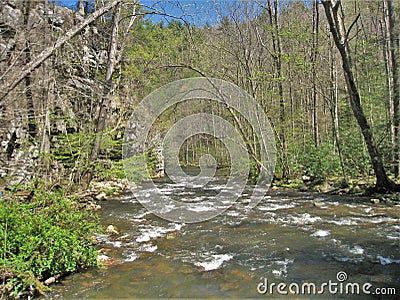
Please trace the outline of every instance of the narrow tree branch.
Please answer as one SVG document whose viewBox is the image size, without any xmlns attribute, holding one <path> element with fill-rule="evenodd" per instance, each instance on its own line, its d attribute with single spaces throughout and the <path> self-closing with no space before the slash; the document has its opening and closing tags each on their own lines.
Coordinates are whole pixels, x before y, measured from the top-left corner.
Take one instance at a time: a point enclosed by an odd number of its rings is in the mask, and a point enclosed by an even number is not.
<svg viewBox="0 0 400 300">
<path fill-rule="evenodd" d="M 347 31 L 346 36 L 347 37 L 349 37 L 350 33 L 350 32 L 352 28 L 357 22 L 360 17 L 360 12 L 352 23 Z"/>
</svg>

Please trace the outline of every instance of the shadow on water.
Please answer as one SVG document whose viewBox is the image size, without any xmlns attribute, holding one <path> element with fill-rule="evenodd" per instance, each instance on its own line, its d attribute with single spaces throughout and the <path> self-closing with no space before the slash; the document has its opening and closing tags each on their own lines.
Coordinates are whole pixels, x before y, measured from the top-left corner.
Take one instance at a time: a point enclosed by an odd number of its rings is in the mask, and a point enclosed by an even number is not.
<svg viewBox="0 0 400 300">
<path fill-rule="evenodd" d="M 266 279 L 270 283 L 296 284 L 301 288 L 302 283 L 315 283 L 318 292 L 321 284 L 331 282 L 339 284 L 337 274 L 344 271 L 348 277 L 343 283 L 372 284 L 368 290 L 372 293 L 378 288 L 395 287 L 400 294 L 400 205 L 371 205 L 368 198 L 360 198 L 280 191 L 270 191 L 257 207 L 249 211 L 244 209 L 251 191 L 250 187 L 231 208 L 212 220 L 193 224 L 180 224 L 168 222 L 153 215 L 129 195 L 103 203 L 101 215 L 104 225 L 113 224 L 119 229 L 119 235 L 99 235 L 103 255 L 110 258 L 102 268 L 95 268 L 67 277 L 60 283 L 53 286 L 52 298 L 121 298 L 160 297 L 223 297 L 237 298 L 252 297 L 289 297 L 285 295 L 280 296 L 275 288 L 273 293 L 259 294 L 256 287 Z M 183 198 L 204 196 L 205 191 L 189 189 L 166 181 L 160 181 L 157 186 L 164 190 L 166 196 Z M 331 298 L 379 298 L 379 295 L 354 295 L 337 292 L 334 296 L 325 288 L 324 293 L 314 297 Z M 216 180 L 209 186 L 217 191 L 223 188 L 223 181 Z M 396 296 L 386 296 L 387 300 Z"/>
</svg>

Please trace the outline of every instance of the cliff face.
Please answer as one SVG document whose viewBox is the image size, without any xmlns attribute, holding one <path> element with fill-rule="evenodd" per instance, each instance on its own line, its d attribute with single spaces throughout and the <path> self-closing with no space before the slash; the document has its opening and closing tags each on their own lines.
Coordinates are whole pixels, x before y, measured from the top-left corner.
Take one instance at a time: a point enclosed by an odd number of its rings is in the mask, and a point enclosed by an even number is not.
<svg viewBox="0 0 400 300">
<path fill-rule="evenodd" d="M 48 180 L 60 175 L 64 170 L 62 160 L 52 159 L 55 154 L 53 150 L 68 147 L 64 142 L 68 138 L 68 134 L 83 132 L 90 132 L 95 107 L 98 100 L 102 84 L 101 80 L 107 59 L 107 26 L 99 26 L 95 24 L 86 28 L 71 40 L 22 81 L 9 95 L 0 101 L 0 178 L 11 183 L 25 182 L 37 174 L 44 174 Z M 46 0 L 40 3 L 33 1 L 29 4 L 15 0 L 0 1 L 0 82 L 10 81 L 19 70 L 47 47 L 51 47 L 53 43 L 69 29 L 82 20 L 82 16 L 70 9 L 50 4 Z"/>
</svg>

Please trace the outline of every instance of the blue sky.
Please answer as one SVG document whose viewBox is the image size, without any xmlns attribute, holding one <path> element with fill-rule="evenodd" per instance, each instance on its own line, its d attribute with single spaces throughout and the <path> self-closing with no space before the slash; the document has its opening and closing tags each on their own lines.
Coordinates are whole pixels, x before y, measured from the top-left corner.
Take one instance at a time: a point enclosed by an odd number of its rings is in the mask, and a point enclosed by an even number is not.
<svg viewBox="0 0 400 300">
<path fill-rule="evenodd" d="M 220 21 L 220 17 L 214 7 L 215 0 L 140 0 L 140 3 L 146 6 L 152 7 L 171 15 L 183 18 L 189 22 L 198 26 L 203 26 L 207 23 L 211 25 L 215 25 Z M 70 7 L 76 7 L 77 4 L 77 0 L 55 0 L 57 4 L 59 4 Z M 167 18 L 157 15 L 152 15 L 148 17 L 154 22 L 157 22 L 163 20 L 167 22 L 171 18 Z"/>
</svg>

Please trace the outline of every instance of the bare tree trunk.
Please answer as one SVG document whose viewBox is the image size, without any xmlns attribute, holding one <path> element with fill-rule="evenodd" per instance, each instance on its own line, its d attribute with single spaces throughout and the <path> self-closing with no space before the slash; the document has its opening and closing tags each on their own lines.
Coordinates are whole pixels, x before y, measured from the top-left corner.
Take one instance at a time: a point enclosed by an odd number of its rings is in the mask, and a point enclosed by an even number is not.
<svg viewBox="0 0 400 300">
<path fill-rule="evenodd" d="M 399 65 L 398 61 L 399 57 L 399 34 L 396 30 L 395 23 L 395 15 L 392 0 L 385 0 L 385 17 L 387 42 L 390 61 L 389 63 L 390 67 L 392 80 L 388 80 L 393 84 L 388 88 L 392 89 L 390 101 L 390 111 L 392 122 L 391 130 L 392 142 L 392 156 L 393 160 L 392 170 L 396 178 L 399 176 L 400 159 L 399 155 L 400 147 L 400 134 L 399 129 L 400 117 L 399 104 L 400 100 L 399 73 Z"/>
<path fill-rule="evenodd" d="M 330 64 L 330 77 L 331 81 L 330 86 L 330 110 L 332 122 L 332 130 L 334 145 L 337 150 L 342 172 L 343 180 L 343 186 L 348 188 L 348 182 L 342 153 L 340 136 L 339 131 L 339 106 L 338 93 L 337 70 L 336 65 L 334 59 L 332 41 L 329 42 L 330 48 L 329 56 Z"/>
<path fill-rule="evenodd" d="M 106 121 L 112 88 L 113 82 L 112 78 L 117 60 L 118 54 L 118 32 L 120 17 L 121 7 L 121 3 L 119 3 L 114 7 L 113 19 L 113 23 L 110 42 L 109 47 L 108 58 L 105 82 L 101 100 L 97 109 L 95 119 L 95 132 L 96 134 L 90 158 L 92 163 L 96 161 L 100 152 L 100 149 L 103 132 L 106 126 Z M 94 166 L 92 165 L 86 180 L 88 184 L 92 179 L 94 171 Z"/>
<path fill-rule="evenodd" d="M 32 139 L 36 137 L 36 133 L 37 129 L 36 127 L 35 112 L 33 101 L 33 97 L 31 85 L 31 73 L 27 73 L 25 77 L 25 96 L 27 100 L 28 122 L 28 131 L 29 135 Z M 29 17 L 30 13 L 31 1 L 29 0 L 25 0 L 23 4 L 24 12 L 24 19 L 23 24 L 24 22 L 25 36 L 25 45 L 24 49 L 25 59 L 25 64 L 29 64 L 31 61 L 31 49 L 29 37 Z"/>
<path fill-rule="evenodd" d="M 313 37 L 312 41 L 313 45 L 312 62 L 312 86 L 313 92 L 312 96 L 313 100 L 313 132 L 314 144 L 316 148 L 319 143 L 319 133 L 317 113 L 317 98 L 318 96 L 316 86 L 317 74 L 316 70 L 317 68 L 316 63 L 317 65 L 318 45 L 319 42 L 318 37 L 319 19 L 318 0 L 313 0 Z"/>
<path fill-rule="evenodd" d="M 49 80 L 50 82 L 49 73 L 48 62 L 47 60 L 42 63 L 43 77 L 42 95 L 41 108 L 42 111 L 41 116 L 42 120 L 38 125 L 42 127 L 39 130 L 41 137 L 40 151 L 41 155 L 41 164 L 43 171 L 45 180 L 48 180 L 50 165 L 48 156 L 50 152 L 50 142 L 49 138 L 50 130 L 50 118 L 49 95 Z M 50 44 L 51 32 L 49 29 L 49 26 L 46 22 L 44 25 L 44 44 L 46 48 Z M 44 0 L 44 6 L 45 20 L 48 16 L 49 6 L 49 0 Z"/>
<path fill-rule="evenodd" d="M 279 118 L 281 126 L 279 135 L 279 139 L 281 146 L 282 178 L 287 178 L 289 174 L 289 170 L 287 162 L 287 147 L 286 136 L 285 121 L 286 117 L 285 110 L 285 101 L 283 89 L 282 78 L 282 55 L 281 42 L 279 34 L 279 23 L 278 16 L 279 14 L 278 7 L 279 9 L 278 0 L 274 0 L 274 2 L 268 0 L 268 9 L 270 20 L 270 25 L 273 29 L 272 37 L 273 43 L 273 57 L 276 75 L 278 84 L 279 104 Z"/>
<path fill-rule="evenodd" d="M 55 44 L 45 49 L 37 56 L 21 69 L 15 67 L 11 70 L 5 71 L 10 74 L 15 74 L 13 78 L 9 79 L 0 78 L 5 81 L 0 85 L 0 100 L 3 100 L 15 87 L 35 69 L 40 66 L 43 62 L 52 55 L 54 51 L 58 49 L 79 32 L 98 18 L 121 2 L 123 0 L 113 0 L 94 12 L 83 21 L 79 24 L 75 26 L 68 31 L 61 37 L 55 42 Z"/>
<path fill-rule="evenodd" d="M 369 153 L 371 163 L 375 173 L 376 179 L 375 189 L 379 191 L 386 190 L 400 190 L 400 186 L 394 184 L 388 177 L 383 165 L 381 153 L 379 151 L 374 140 L 372 132 L 364 113 L 362 109 L 360 96 L 354 78 L 353 72 L 351 66 L 351 56 L 348 41 L 349 30 L 347 32 L 344 26 L 344 17 L 339 12 L 339 8 L 341 8 L 341 1 L 332 2 L 332 0 L 323 0 L 322 3 L 324 7 L 326 15 L 335 44 L 342 58 L 342 65 L 349 94 L 351 108 L 360 128 Z M 357 18 L 352 25 L 357 21 L 358 17 Z"/>
</svg>

